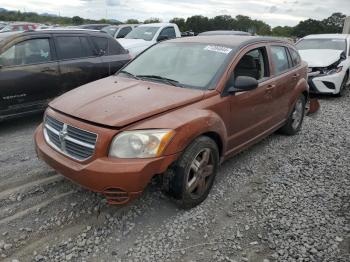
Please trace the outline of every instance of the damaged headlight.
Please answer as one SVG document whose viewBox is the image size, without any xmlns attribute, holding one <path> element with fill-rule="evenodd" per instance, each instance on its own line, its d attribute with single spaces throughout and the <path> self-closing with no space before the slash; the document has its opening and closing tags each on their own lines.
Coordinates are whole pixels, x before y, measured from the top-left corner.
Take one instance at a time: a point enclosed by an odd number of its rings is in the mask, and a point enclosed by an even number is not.
<svg viewBox="0 0 350 262">
<path fill-rule="evenodd" d="M 167 145 L 173 137 L 175 133 L 173 130 L 163 129 L 154 129 L 152 130 L 144 130 L 126 131 L 121 133 L 114 138 L 111 145 L 109 153 L 109 157 L 126 158 L 148 158 L 157 157 L 161 155 Z"/>
</svg>

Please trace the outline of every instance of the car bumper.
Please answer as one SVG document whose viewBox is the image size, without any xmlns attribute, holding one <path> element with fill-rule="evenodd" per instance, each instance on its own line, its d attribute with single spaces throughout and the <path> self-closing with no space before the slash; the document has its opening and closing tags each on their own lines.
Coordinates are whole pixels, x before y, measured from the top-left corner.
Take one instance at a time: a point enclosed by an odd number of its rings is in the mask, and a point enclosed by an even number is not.
<svg viewBox="0 0 350 262">
<path fill-rule="evenodd" d="M 104 194 L 110 204 L 125 204 L 139 196 L 150 181 L 154 175 L 164 173 L 170 164 L 176 160 L 179 154 L 176 154 L 157 158 L 145 159 L 111 159 L 106 156 L 93 159 L 85 163 L 75 161 L 53 149 L 45 140 L 41 124 L 36 130 L 34 135 L 36 152 L 39 158 L 43 160 L 50 166 L 69 179 L 78 184 L 92 191 Z"/>
<path fill-rule="evenodd" d="M 310 88 L 310 93 L 332 94 L 338 94 L 345 76 L 345 72 L 339 72 L 341 73 L 330 74 L 332 75 L 313 76 L 309 76 L 309 80 L 308 81 Z"/>
</svg>

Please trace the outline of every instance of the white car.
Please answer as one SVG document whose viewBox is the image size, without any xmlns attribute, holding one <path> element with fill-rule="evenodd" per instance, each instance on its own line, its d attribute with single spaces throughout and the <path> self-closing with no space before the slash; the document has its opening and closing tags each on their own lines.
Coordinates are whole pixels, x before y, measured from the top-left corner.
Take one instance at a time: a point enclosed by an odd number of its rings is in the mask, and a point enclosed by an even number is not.
<svg viewBox="0 0 350 262">
<path fill-rule="evenodd" d="M 124 48 L 128 50 L 131 56 L 134 57 L 149 47 L 155 44 L 160 41 L 174 38 L 181 37 L 180 31 L 177 25 L 172 23 L 156 23 L 152 24 L 146 24 L 140 25 L 129 33 L 123 38 L 117 40 Z"/>
<path fill-rule="evenodd" d="M 297 42 L 296 46 L 299 51 L 301 58 L 308 63 L 309 69 L 308 75 L 309 79 L 310 92 L 317 93 L 332 94 L 341 96 L 344 89 L 350 82 L 350 35 L 346 34 L 321 34 L 319 35 L 310 35 L 303 38 Z"/>
</svg>

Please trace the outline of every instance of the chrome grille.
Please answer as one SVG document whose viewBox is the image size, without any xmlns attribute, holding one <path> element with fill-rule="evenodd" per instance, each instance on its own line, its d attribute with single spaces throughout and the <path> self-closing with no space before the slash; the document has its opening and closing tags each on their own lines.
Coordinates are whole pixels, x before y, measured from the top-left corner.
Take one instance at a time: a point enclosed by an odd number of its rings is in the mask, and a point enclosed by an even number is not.
<svg viewBox="0 0 350 262">
<path fill-rule="evenodd" d="M 82 161 L 87 159 L 91 157 L 94 153 L 96 143 L 97 139 L 97 134 L 77 128 L 59 121 L 55 119 L 50 116 L 46 116 L 44 123 L 44 133 L 46 141 L 58 151 L 64 154 L 77 160 Z"/>
</svg>

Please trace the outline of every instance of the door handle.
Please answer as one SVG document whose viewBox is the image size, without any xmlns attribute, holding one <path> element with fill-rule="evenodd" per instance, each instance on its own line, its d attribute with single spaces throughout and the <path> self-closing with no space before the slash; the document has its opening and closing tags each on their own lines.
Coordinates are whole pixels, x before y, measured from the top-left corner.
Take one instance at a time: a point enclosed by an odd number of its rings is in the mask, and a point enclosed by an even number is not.
<svg viewBox="0 0 350 262">
<path fill-rule="evenodd" d="M 271 84 L 267 86 L 266 89 L 268 91 L 274 90 L 273 89 L 277 86 L 275 84 Z"/>
</svg>

